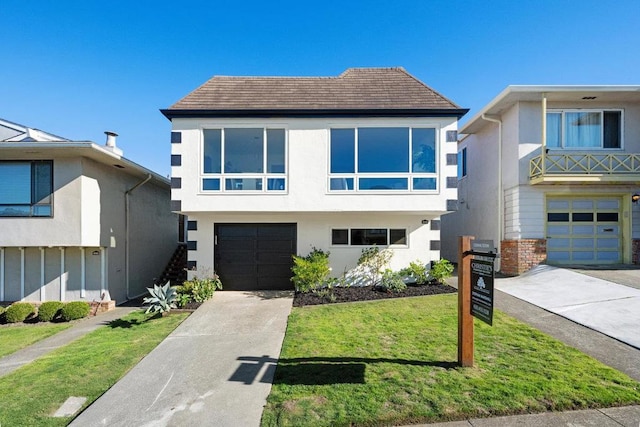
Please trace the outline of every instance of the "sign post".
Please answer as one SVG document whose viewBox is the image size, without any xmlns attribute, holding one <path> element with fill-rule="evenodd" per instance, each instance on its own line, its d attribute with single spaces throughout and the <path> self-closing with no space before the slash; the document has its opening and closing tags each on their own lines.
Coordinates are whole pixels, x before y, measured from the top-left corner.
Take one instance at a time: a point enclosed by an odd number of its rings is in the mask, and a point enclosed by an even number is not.
<svg viewBox="0 0 640 427">
<path fill-rule="evenodd" d="M 463 367 L 472 367 L 474 362 L 473 358 L 474 352 L 473 323 L 473 319 L 471 315 L 471 282 L 469 273 L 470 269 L 471 257 L 464 254 L 471 250 L 471 246 L 472 236 L 459 236 L 458 267 L 458 363 Z"/>
<path fill-rule="evenodd" d="M 474 236 L 459 236 L 458 268 L 458 363 L 463 367 L 472 367 L 474 363 L 473 359 L 474 353 L 473 316 L 491 325 L 493 317 L 493 293 L 494 277 L 493 260 L 497 256 L 494 252 L 493 242 L 489 240 L 474 240 Z"/>
</svg>

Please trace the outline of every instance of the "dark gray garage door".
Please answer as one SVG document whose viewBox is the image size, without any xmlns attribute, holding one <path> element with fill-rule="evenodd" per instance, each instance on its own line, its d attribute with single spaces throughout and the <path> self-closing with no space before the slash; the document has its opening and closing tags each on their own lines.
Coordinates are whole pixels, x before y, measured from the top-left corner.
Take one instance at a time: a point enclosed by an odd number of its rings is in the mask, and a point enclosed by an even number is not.
<svg viewBox="0 0 640 427">
<path fill-rule="evenodd" d="M 293 289 L 291 278 L 292 255 L 296 253 L 296 224 L 215 224 L 216 244 L 214 249 L 215 257 L 215 268 L 223 284 L 224 290 L 272 290 Z"/>
</svg>

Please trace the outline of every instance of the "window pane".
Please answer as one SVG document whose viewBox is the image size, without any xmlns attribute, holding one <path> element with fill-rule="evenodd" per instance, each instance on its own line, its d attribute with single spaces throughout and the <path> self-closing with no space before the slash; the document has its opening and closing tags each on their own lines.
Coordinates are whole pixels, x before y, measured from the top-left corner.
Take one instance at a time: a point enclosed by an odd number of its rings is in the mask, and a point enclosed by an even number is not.
<svg viewBox="0 0 640 427">
<path fill-rule="evenodd" d="M 30 212 L 31 210 L 29 205 L 0 205 L 0 216 L 30 216 Z"/>
<path fill-rule="evenodd" d="M 362 173 L 371 172 L 409 172 L 409 128 L 358 128 L 358 172 Z"/>
<path fill-rule="evenodd" d="M 408 178 L 359 178 L 359 190 L 408 190 Z"/>
<path fill-rule="evenodd" d="M 51 204 L 51 195 L 53 190 L 52 181 L 52 163 L 47 161 L 45 162 L 34 162 L 33 167 L 33 192 L 34 196 L 33 203 L 47 204 Z"/>
<path fill-rule="evenodd" d="M 569 220 L 569 213 L 548 213 L 548 216 L 547 221 L 550 222 L 568 222 Z"/>
<path fill-rule="evenodd" d="M 208 179 L 203 179 L 203 190 L 216 190 L 214 191 L 220 190 L 220 179 L 210 179 L 206 178 Z"/>
<path fill-rule="evenodd" d="M 267 173 L 285 173 L 285 133 L 284 129 L 267 129 Z"/>
<path fill-rule="evenodd" d="M 601 147 L 601 114 L 598 112 L 567 112 L 565 115 L 565 147 L 569 148 L 574 147 L 583 147 L 588 148 Z"/>
<path fill-rule="evenodd" d="M 431 128 L 426 129 L 412 129 L 412 164 L 413 172 L 436 172 L 435 152 L 436 148 L 435 141 L 435 129 Z"/>
<path fill-rule="evenodd" d="M 0 204 L 31 204 L 31 162 L 5 162 L 0 164 Z"/>
<path fill-rule="evenodd" d="M 561 121 L 562 113 L 547 113 L 547 126 L 546 143 L 547 147 L 553 148 L 557 148 L 561 147 L 561 138 L 562 132 Z"/>
<path fill-rule="evenodd" d="M 248 128 L 238 129 L 230 128 L 225 130 L 224 141 L 225 158 L 224 159 L 224 173 L 263 173 L 264 150 L 263 135 L 263 128 Z"/>
<path fill-rule="evenodd" d="M 405 245 L 407 244 L 406 237 L 406 230 L 404 229 L 390 229 L 390 243 L 393 244 L 401 245 Z"/>
<path fill-rule="evenodd" d="M 618 213 L 608 213 L 605 212 L 601 213 L 597 213 L 597 221 L 601 221 L 616 222 L 618 221 Z"/>
<path fill-rule="evenodd" d="M 437 186 L 437 179 L 435 178 L 414 178 L 413 181 L 413 189 L 416 190 L 436 190 Z"/>
<path fill-rule="evenodd" d="M 352 178 L 331 178 L 330 181 L 330 190 L 353 190 L 354 188 L 354 179 Z"/>
<path fill-rule="evenodd" d="M 225 179 L 225 190 L 230 191 L 243 191 L 241 190 L 250 191 L 262 191 L 262 178 L 249 178 L 247 179 Z"/>
<path fill-rule="evenodd" d="M 331 129 L 331 142 L 330 153 L 331 158 L 330 173 L 355 173 L 355 133 L 354 129 Z"/>
<path fill-rule="evenodd" d="M 268 190 L 273 191 L 282 191 L 286 189 L 285 184 L 285 179 L 283 178 L 271 178 L 267 180 L 268 188 L 267 186 Z"/>
<path fill-rule="evenodd" d="M 332 245 L 347 245 L 348 243 L 348 234 L 349 234 L 347 229 L 332 229 Z"/>
<path fill-rule="evenodd" d="M 51 206 L 49 205 L 37 205 L 33 207 L 33 216 L 43 217 L 47 217 L 51 216 Z"/>
<path fill-rule="evenodd" d="M 572 220 L 575 222 L 589 222 L 593 221 L 593 213 L 573 213 L 572 216 Z"/>
<path fill-rule="evenodd" d="M 604 148 L 621 148 L 621 111 L 604 111 L 604 139 L 603 144 Z"/>
<path fill-rule="evenodd" d="M 458 178 L 461 178 L 467 175 L 467 151 L 466 147 L 457 153 L 457 174 Z"/>
<path fill-rule="evenodd" d="M 221 173 L 221 129 L 205 129 L 203 132 L 204 143 L 203 141 L 204 165 L 204 173 Z"/>
<path fill-rule="evenodd" d="M 387 229 L 351 229 L 351 245 L 387 245 Z"/>
</svg>

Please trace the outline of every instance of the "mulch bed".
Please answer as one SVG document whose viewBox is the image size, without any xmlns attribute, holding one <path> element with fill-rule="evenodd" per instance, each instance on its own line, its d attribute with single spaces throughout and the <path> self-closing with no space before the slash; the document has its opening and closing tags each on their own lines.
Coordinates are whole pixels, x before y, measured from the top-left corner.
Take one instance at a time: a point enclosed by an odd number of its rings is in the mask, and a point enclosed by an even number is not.
<svg viewBox="0 0 640 427">
<path fill-rule="evenodd" d="M 413 285 L 409 285 L 405 290 L 397 292 L 387 292 L 381 289 L 369 286 L 363 287 L 347 287 L 343 288 L 339 287 L 317 293 L 310 292 L 304 293 L 296 293 L 294 297 L 293 306 L 298 307 L 313 305 L 337 303 L 362 301 L 430 295 L 453 293 L 458 291 L 454 288 L 447 285 L 436 283 L 437 284 Z"/>
</svg>

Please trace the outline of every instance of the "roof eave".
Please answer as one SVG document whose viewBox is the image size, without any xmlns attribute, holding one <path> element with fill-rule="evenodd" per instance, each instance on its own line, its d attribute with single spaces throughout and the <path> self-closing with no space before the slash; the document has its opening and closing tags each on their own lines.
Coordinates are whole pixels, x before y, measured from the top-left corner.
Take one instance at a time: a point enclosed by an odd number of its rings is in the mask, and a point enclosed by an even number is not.
<svg viewBox="0 0 640 427">
<path fill-rule="evenodd" d="M 455 117 L 459 119 L 469 111 L 468 109 L 452 108 L 408 108 L 406 109 L 244 109 L 240 110 L 236 109 L 160 109 L 161 113 L 170 120 L 174 118 L 228 117 L 288 117 L 297 118 L 320 117 Z"/>
</svg>

